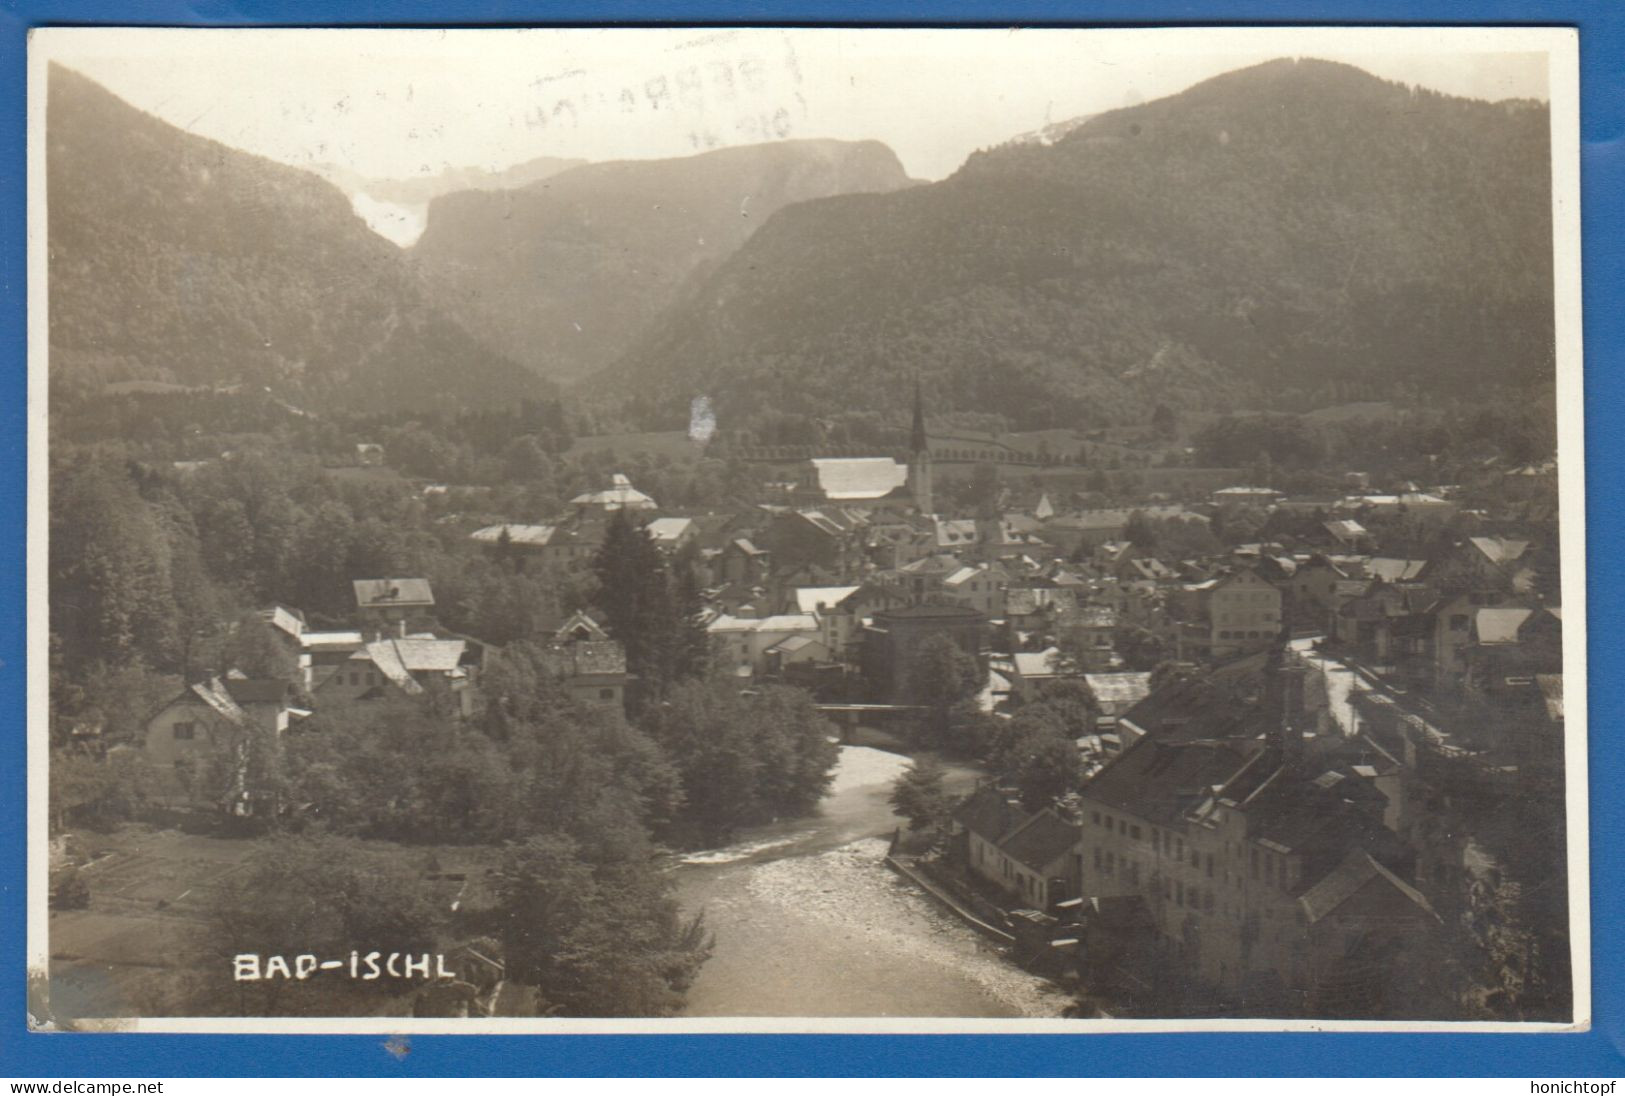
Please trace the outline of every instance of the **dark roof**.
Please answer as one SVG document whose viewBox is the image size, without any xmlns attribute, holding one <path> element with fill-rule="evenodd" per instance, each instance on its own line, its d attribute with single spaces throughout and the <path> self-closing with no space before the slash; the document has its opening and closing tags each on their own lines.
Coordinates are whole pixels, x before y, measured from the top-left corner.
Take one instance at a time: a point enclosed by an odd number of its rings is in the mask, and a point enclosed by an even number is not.
<svg viewBox="0 0 1625 1096">
<path fill-rule="evenodd" d="M 1225 742 L 1206 740 L 1169 742 L 1150 735 L 1139 740 L 1092 777 L 1082 788 L 1084 798 L 1161 824 L 1174 823 L 1218 785 L 1223 784 L 1262 747 L 1262 743 L 1236 740 Z"/>
<path fill-rule="evenodd" d="M 953 809 L 951 817 L 967 830 L 988 841 L 995 843 L 1028 820 L 1026 813 L 1008 794 L 990 786 L 983 786 Z"/>
<path fill-rule="evenodd" d="M 1379 834 L 1381 809 L 1388 799 L 1370 779 L 1344 772 L 1339 779 L 1327 779 L 1336 769 L 1310 775 L 1309 771 L 1285 772 L 1246 805 L 1249 837 L 1280 851 L 1299 852 L 1322 858 L 1340 858 L 1354 843 L 1367 843 L 1385 853 L 1396 852 L 1385 831 Z"/>
<path fill-rule="evenodd" d="M 1308 922 L 1312 924 L 1331 914 L 1372 883 L 1378 883 L 1392 888 L 1428 915 L 1438 919 L 1438 915 L 1424 896 L 1363 850 L 1356 849 L 1349 852 L 1342 862 L 1305 891 L 1299 898 L 1299 905 Z"/>
<path fill-rule="evenodd" d="M 239 705 L 248 704 L 273 704 L 283 702 L 289 693 L 289 686 L 286 682 L 276 679 L 249 679 L 227 678 L 224 682 L 226 690 Z"/>
<path fill-rule="evenodd" d="M 1252 737 L 1263 732 L 1266 725 L 1266 714 L 1256 705 L 1241 699 L 1217 684 L 1209 677 L 1193 677 L 1167 685 L 1153 692 L 1122 714 L 1121 719 L 1146 733 L 1168 741 Z"/>
<path fill-rule="evenodd" d="M 999 848 L 1013 860 L 1029 868 L 1042 869 L 1071 853 L 1079 841 L 1082 831 L 1079 825 L 1068 822 L 1046 807 L 999 843 Z"/>
<path fill-rule="evenodd" d="M 626 661 L 624 649 L 618 641 L 580 641 L 548 648 L 542 654 L 542 661 L 550 672 L 564 676 L 574 676 L 591 674 L 616 675 L 626 673 Z"/>
</svg>

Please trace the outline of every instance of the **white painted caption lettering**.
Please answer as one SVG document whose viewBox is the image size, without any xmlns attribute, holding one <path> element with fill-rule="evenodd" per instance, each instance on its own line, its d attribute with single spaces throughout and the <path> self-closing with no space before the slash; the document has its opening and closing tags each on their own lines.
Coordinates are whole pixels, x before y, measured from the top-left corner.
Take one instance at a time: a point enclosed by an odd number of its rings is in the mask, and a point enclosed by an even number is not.
<svg viewBox="0 0 1625 1096">
<path fill-rule="evenodd" d="M 290 957 L 275 954 L 264 958 L 254 953 L 238 954 L 233 957 L 234 981 L 250 981 L 280 979 L 305 980 L 319 973 L 340 971 L 357 980 L 432 978 L 456 978 L 456 973 L 446 968 L 443 955 L 429 953 L 367 952 L 352 951 L 347 959 L 322 959 L 312 954 L 301 954 Z"/>
</svg>

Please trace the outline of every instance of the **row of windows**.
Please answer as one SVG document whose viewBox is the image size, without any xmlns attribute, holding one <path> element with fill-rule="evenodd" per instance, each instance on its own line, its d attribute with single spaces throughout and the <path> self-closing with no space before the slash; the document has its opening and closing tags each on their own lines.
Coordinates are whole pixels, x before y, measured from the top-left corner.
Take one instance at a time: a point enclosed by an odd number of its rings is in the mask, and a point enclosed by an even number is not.
<svg viewBox="0 0 1625 1096">
<path fill-rule="evenodd" d="M 1214 911 L 1216 899 L 1213 891 L 1203 891 L 1195 887 L 1188 888 L 1181 882 L 1164 877 L 1163 882 L 1164 898 L 1173 901 L 1178 907 L 1209 912 Z"/>
<path fill-rule="evenodd" d="M 1216 902 L 1216 893 L 1211 890 L 1203 890 L 1195 886 L 1187 887 L 1184 881 L 1166 875 L 1161 878 L 1164 898 L 1171 901 L 1178 907 L 1213 912 Z M 1095 848 L 1094 853 L 1094 868 L 1103 875 L 1111 876 L 1121 872 L 1129 886 L 1136 886 L 1140 883 L 1141 863 L 1126 856 L 1120 858 L 1112 851 Z"/>
<path fill-rule="evenodd" d="M 1248 639 L 1267 638 L 1274 633 L 1263 631 L 1241 631 L 1221 630 L 1218 634 L 1220 639 Z"/>
<path fill-rule="evenodd" d="M 1109 814 L 1103 816 L 1101 812 L 1092 812 L 1092 825 L 1103 826 L 1109 831 L 1113 830 L 1114 824 L 1118 833 L 1136 840 L 1141 838 L 1141 827 L 1124 819 L 1113 819 Z"/>
<path fill-rule="evenodd" d="M 1104 851 L 1097 846 L 1094 850 L 1094 866 L 1097 871 L 1109 876 L 1115 874 L 1120 865 L 1129 885 L 1138 885 L 1140 877 L 1140 863 L 1125 856 L 1120 860 L 1113 851 Z"/>
<path fill-rule="evenodd" d="M 1153 849 L 1162 856 L 1183 864 L 1187 863 L 1210 878 L 1216 878 L 1216 863 L 1213 853 L 1202 853 L 1193 847 L 1188 849 L 1182 837 L 1150 827 L 1150 841 Z M 1249 865 L 1251 878 L 1285 889 L 1290 885 L 1288 858 L 1254 847 L 1249 848 Z M 1094 851 L 1094 867 L 1106 874 L 1113 874 L 1119 864 L 1137 881 L 1139 865 L 1125 856 L 1119 857 L 1115 852 L 1096 847 Z M 1099 811 L 1091 813 L 1091 824 L 1134 840 L 1141 839 L 1141 827 Z M 1239 890 L 1241 884 L 1241 875 L 1222 874 L 1225 881 Z M 1233 858 L 1239 851 L 1239 847 L 1226 841 L 1225 856 Z"/>
</svg>

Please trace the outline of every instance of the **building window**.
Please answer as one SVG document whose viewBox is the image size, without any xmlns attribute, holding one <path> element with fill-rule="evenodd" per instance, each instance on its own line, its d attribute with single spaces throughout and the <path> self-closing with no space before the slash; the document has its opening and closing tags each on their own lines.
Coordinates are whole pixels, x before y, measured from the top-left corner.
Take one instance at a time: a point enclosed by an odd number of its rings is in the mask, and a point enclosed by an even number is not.
<svg viewBox="0 0 1625 1096">
<path fill-rule="evenodd" d="M 1093 858 L 1094 868 L 1098 871 L 1102 870 L 1103 865 L 1102 850 L 1098 847 L 1093 848 Z"/>
<path fill-rule="evenodd" d="M 1118 831 L 1120 835 L 1127 835 L 1128 831 L 1128 823 L 1122 819 L 1118 819 Z"/>
<path fill-rule="evenodd" d="M 195 738 L 196 723 L 189 721 L 187 722 L 178 722 L 173 725 L 173 738 L 176 740 L 191 740 Z"/>
<path fill-rule="evenodd" d="M 1137 861 L 1127 861 L 1126 864 L 1127 877 L 1130 884 L 1137 886 L 1139 882 L 1139 866 Z"/>
<path fill-rule="evenodd" d="M 1214 859 L 1211 854 L 1207 854 L 1205 860 L 1206 873 L 1209 878 L 1214 877 Z"/>
<path fill-rule="evenodd" d="M 1212 912 L 1215 907 L 1215 896 L 1211 891 L 1204 894 L 1204 912 Z"/>
<path fill-rule="evenodd" d="M 599 699 L 604 700 L 614 700 L 615 692 L 613 688 L 599 688 Z"/>
<path fill-rule="evenodd" d="M 1105 865 L 1104 869 L 1105 873 L 1109 875 L 1114 873 L 1115 865 L 1115 854 L 1108 851 L 1105 855 Z"/>
<path fill-rule="evenodd" d="M 349 676 L 349 684 L 354 687 L 360 685 L 361 681 L 361 676 L 359 671 L 352 671 Z"/>
<path fill-rule="evenodd" d="M 1191 862 L 1192 866 L 1200 867 L 1201 861 L 1201 854 L 1193 848 L 1191 851 Z"/>
<path fill-rule="evenodd" d="M 1175 838 L 1174 844 L 1175 848 L 1174 858 L 1178 860 L 1183 860 L 1184 854 L 1184 843 L 1182 838 Z"/>
<path fill-rule="evenodd" d="M 1177 882 L 1175 885 L 1175 903 L 1182 909 L 1185 903 L 1185 892 L 1183 882 Z"/>
<path fill-rule="evenodd" d="M 1138 825 L 1130 827 L 1130 836 L 1132 839 L 1137 841 L 1141 839 L 1141 829 Z"/>
<path fill-rule="evenodd" d="M 1101 817 L 1100 812 L 1096 811 L 1092 813 L 1092 824 L 1099 826 L 1101 823 Z"/>
<path fill-rule="evenodd" d="M 1259 858 L 1257 848 L 1249 849 L 1250 853 L 1250 871 L 1251 877 L 1255 880 L 1259 878 Z"/>
</svg>

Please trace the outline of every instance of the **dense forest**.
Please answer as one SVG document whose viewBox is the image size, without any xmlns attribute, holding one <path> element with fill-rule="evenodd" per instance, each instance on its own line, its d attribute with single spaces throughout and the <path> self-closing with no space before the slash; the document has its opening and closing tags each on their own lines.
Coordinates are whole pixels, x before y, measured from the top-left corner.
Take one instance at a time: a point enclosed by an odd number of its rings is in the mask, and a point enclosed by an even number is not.
<svg viewBox="0 0 1625 1096">
<path fill-rule="evenodd" d="M 781 211 L 583 396 L 627 401 L 644 429 L 674 422 L 695 393 L 711 394 L 724 417 L 767 408 L 818 416 L 852 409 L 853 399 L 901 405 L 917 371 L 933 407 L 1003 413 L 1024 427 L 1142 420 L 1159 400 L 1180 409 L 1280 407 L 1295 410 L 1409 390 L 1417 404 L 1444 395 L 1550 388 L 1553 352 L 1548 112 L 1540 103 L 1467 101 L 1383 81 L 1344 64 L 1281 60 L 1218 77 L 1170 98 L 1093 117 L 1050 146 L 1014 144 L 976 154 L 949 180 L 885 195 L 854 195 L 800 203 Z"/>
<path fill-rule="evenodd" d="M 726 842 L 739 827 L 809 811 L 824 793 L 836 755 L 829 727 L 801 690 L 764 688 L 747 695 L 714 672 L 697 614 L 698 590 L 687 558 L 665 559 L 639 528 L 617 519 L 590 569 L 567 572 L 479 552 L 466 538 L 478 515 L 454 508 L 469 501 L 556 513 L 560 494 L 594 485 L 594 475 L 559 451 L 567 441 L 556 404 L 373 427 L 408 455 L 412 436 L 432 440 L 435 451 L 478 462 L 466 439 L 481 437 L 508 486 L 485 495 L 425 496 L 417 482 L 352 466 L 331 468 L 289 445 L 316 444 L 333 423 L 287 414 L 280 433 L 198 434 L 191 415 L 157 416 L 128 440 L 53 445 L 50 502 L 50 770 L 52 825 L 96 832 L 129 823 L 174 823 L 164 781 L 140 750 L 148 718 L 189 683 L 229 671 L 298 682 L 291 655 L 256 612 L 278 602 L 303 610 L 313 628 L 353 625 L 355 577 L 410 574 L 430 579 L 439 625 L 484 647 L 477 714 L 463 719 L 444 690 L 339 704 L 297 699 L 312 714 L 278 737 L 256 731 L 244 755 L 181 774 L 203 797 L 230 784 L 240 763 L 261 807 L 248 819 L 198 815 L 186 825 L 251 840 L 240 885 L 215 893 L 190 953 L 152 979 L 137 1007 L 170 1014 L 365 1014 L 376 992 L 335 983 L 314 994 L 280 995 L 272 984 L 236 988 L 218 976 L 219 956 L 297 937 L 300 950 L 347 950 L 355 939 L 380 938 L 406 948 L 488 936 L 528 994 L 526 1014 L 663 1015 L 675 1011 L 709 944 L 702 922 L 678 917 L 663 850 Z M 545 646 L 570 610 L 593 606 L 624 645 L 635 682 L 627 712 L 579 704 L 564 687 Z M 475 863 L 491 894 L 458 913 L 420 893 L 437 856 Z M 724 479 L 692 462 L 648 479 L 681 495 L 686 475 L 714 503 Z M 235 396 L 133 397 L 198 411 Z M 178 468 L 164 455 L 200 443 L 216 456 Z"/>
</svg>

